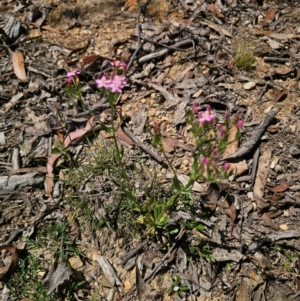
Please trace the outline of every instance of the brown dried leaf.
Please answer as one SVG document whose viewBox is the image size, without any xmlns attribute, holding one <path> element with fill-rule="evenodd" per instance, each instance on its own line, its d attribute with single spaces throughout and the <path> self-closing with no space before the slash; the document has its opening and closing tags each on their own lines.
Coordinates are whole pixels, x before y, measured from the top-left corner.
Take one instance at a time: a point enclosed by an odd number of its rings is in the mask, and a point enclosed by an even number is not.
<svg viewBox="0 0 300 301">
<path fill-rule="evenodd" d="M 275 9 L 270 9 L 267 13 L 264 19 L 263 23 L 263 27 L 267 26 L 274 20 L 276 13 Z"/>
<path fill-rule="evenodd" d="M 10 256 L 11 258 L 5 257 L 3 260 L 4 266 L 1 266 L 0 269 L 0 281 L 8 281 L 16 269 L 18 265 L 19 256 L 18 255 L 17 249 L 15 245 L 2 245 L 1 247 L 0 245 L 0 250 L 4 250 L 10 252 L 11 254 Z M 4 256 L 3 251 L 2 253 L 2 259 Z M 5 262 L 7 258 L 9 262 Z"/>
<path fill-rule="evenodd" d="M 22 53 L 20 52 L 13 52 L 12 56 L 13 64 L 14 71 L 16 75 L 20 80 L 24 82 L 28 82 L 28 80 L 26 74 L 25 68 L 24 57 Z"/>
<path fill-rule="evenodd" d="M 67 217 L 70 229 L 70 235 L 73 242 L 75 241 L 75 240 L 79 235 L 79 228 L 77 223 L 73 216 L 72 212 L 64 208 L 62 208 L 62 210 L 63 214 Z"/>
<path fill-rule="evenodd" d="M 265 199 L 270 201 L 274 203 L 276 203 L 283 199 L 285 197 L 282 195 L 270 195 L 272 196 L 267 196 Z"/>
<path fill-rule="evenodd" d="M 211 4 L 207 6 L 207 10 L 213 13 L 216 17 L 220 18 L 224 18 L 224 16 L 214 4 Z"/>
<path fill-rule="evenodd" d="M 246 160 L 242 160 L 244 161 L 241 161 L 237 163 L 230 163 L 230 167 L 229 172 L 233 173 L 235 175 L 239 176 L 243 174 L 248 170 L 248 166 Z"/>
<path fill-rule="evenodd" d="M 264 187 L 266 188 L 270 191 L 276 193 L 282 192 L 286 191 L 289 187 L 289 183 L 285 182 L 283 182 L 278 185 L 274 187 L 271 187 L 267 185 Z"/>
<path fill-rule="evenodd" d="M 135 145 L 135 143 L 127 136 L 123 130 L 119 127 L 117 131 L 117 137 L 122 141 L 129 145 Z"/>
<path fill-rule="evenodd" d="M 189 144 L 185 144 L 179 141 L 178 139 L 170 137 L 162 137 L 162 143 L 165 151 L 169 152 L 173 152 L 175 148 L 175 147 L 180 148 L 187 151 L 192 151 L 193 147 L 193 146 Z"/>
<path fill-rule="evenodd" d="M 228 142 L 230 142 L 232 143 L 227 144 L 227 145 L 223 153 L 223 158 L 226 158 L 237 151 L 238 149 L 238 142 L 235 138 L 238 131 L 237 127 L 235 126 L 233 126 L 229 131 Z M 233 142 L 231 142 L 232 140 Z"/>
<path fill-rule="evenodd" d="M 278 131 L 278 126 L 274 125 L 272 125 L 267 128 L 267 132 L 272 133 L 277 133 Z"/>
<path fill-rule="evenodd" d="M 261 210 L 268 208 L 270 206 L 268 202 L 265 201 L 265 200 L 254 193 L 253 194 L 253 198 L 257 205 L 257 207 L 260 211 Z"/>
<path fill-rule="evenodd" d="M 42 29 L 46 31 L 48 31 L 54 33 L 60 34 L 64 34 L 64 32 L 62 30 L 58 29 L 56 29 L 48 25 L 45 25 L 41 26 L 41 30 Z"/>
<path fill-rule="evenodd" d="M 218 185 L 214 183 L 211 183 L 208 188 L 206 194 L 203 198 L 203 204 L 204 206 L 212 211 L 214 211 L 216 208 L 220 193 L 220 189 Z"/>
<path fill-rule="evenodd" d="M 230 234 L 232 237 L 232 233 L 234 225 L 234 224 L 236 217 L 236 208 L 233 203 L 231 205 L 227 202 L 229 201 L 224 201 L 223 204 L 223 208 L 225 213 L 230 219 Z"/>
<path fill-rule="evenodd" d="M 275 230 L 278 230 L 279 229 L 278 225 L 275 225 L 273 221 L 267 213 L 264 213 L 261 217 L 263 221 L 263 223 L 264 225 L 269 227 Z"/>
<path fill-rule="evenodd" d="M 144 281 L 139 271 L 139 269 L 137 263 L 136 264 L 136 286 L 138 294 L 138 297 L 140 301 L 149 300 L 147 299 L 151 300 L 153 299 L 148 297 L 153 297 L 156 295 L 156 291 L 148 284 Z"/>
<path fill-rule="evenodd" d="M 285 90 L 281 90 L 276 88 L 273 89 L 272 98 L 274 102 L 277 102 L 286 98 L 287 96 L 287 92 Z"/>
<path fill-rule="evenodd" d="M 300 38 L 300 35 L 295 34 L 281 33 L 277 33 L 265 30 L 256 30 L 254 33 L 258 35 L 263 35 L 280 40 L 292 39 L 299 38 Z"/>
</svg>

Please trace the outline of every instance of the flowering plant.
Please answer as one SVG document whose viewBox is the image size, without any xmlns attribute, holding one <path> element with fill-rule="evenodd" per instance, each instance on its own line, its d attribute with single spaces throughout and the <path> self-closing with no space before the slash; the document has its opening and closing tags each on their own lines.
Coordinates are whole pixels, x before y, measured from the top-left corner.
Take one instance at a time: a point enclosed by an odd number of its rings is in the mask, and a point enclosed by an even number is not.
<svg viewBox="0 0 300 301">
<path fill-rule="evenodd" d="M 191 182 L 198 180 L 208 182 L 215 182 L 227 178 L 230 174 L 230 164 L 226 161 L 223 166 L 219 167 L 216 163 L 220 157 L 221 152 L 223 152 L 228 144 L 240 139 L 241 135 L 240 131 L 243 126 L 243 121 L 237 115 L 230 118 L 228 111 L 225 113 L 223 122 L 220 121 L 212 111 L 210 106 L 207 106 L 205 111 L 200 111 L 197 105 L 193 104 L 192 109 L 189 113 L 188 122 L 191 126 L 191 130 L 196 142 L 196 148 L 194 152 L 194 160 L 191 172 Z M 236 135 L 234 141 L 228 141 L 229 131 L 234 125 L 236 128 Z"/>
<path fill-rule="evenodd" d="M 157 125 L 154 126 L 152 131 L 153 135 L 152 143 L 154 147 L 159 148 L 163 153 L 170 167 L 174 174 L 173 181 L 173 186 L 176 192 L 172 197 L 170 197 L 166 205 L 167 208 L 173 206 L 175 202 L 181 194 L 184 194 L 189 192 L 195 181 L 206 182 L 216 182 L 229 177 L 231 173 L 230 165 L 227 161 L 222 165 L 217 164 L 221 154 L 224 151 L 228 144 L 240 139 L 241 135 L 240 131 L 243 126 L 243 122 L 237 114 L 231 118 L 230 117 L 228 112 L 226 112 L 222 121 L 218 119 L 208 104 L 205 111 L 200 110 L 197 104 L 194 103 L 187 117 L 187 122 L 190 126 L 192 135 L 193 135 L 196 143 L 193 153 L 193 162 L 190 173 L 188 182 L 185 186 L 179 181 L 176 173 L 164 151 L 162 144 L 162 133 Z M 233 141 L 228 141 L 229 135 L 229 131 L 234 125 L 236 128 L 236 134 Z"/>
<path fill-rule="evenodd" d="M 80 71 L 75 69 L 76 70 L 74 70 L 67 72 L 66 76 L 67 78 L 67 86 L 65 90 L 67 94 L 74 98 L 78 100 L 81 100 L 82 97 L 81 92 L 81 86 L 79 76 L 81 72 Z"/>
</svg>

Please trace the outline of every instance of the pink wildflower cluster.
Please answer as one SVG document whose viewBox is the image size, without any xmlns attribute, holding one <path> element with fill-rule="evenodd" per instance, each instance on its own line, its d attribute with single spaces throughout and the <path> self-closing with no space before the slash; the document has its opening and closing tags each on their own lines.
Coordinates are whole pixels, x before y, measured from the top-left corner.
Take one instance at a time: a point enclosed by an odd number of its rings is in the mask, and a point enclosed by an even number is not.
<svg viewBox="0 0 300 301">
<path fill-rule="evenodd" d="M 80 73 L 80 71 L 78 70 L 72 70 L 74 71 L 67 72 L 66 78 L 67 76 L 67 82 L 69 86 L 72 82 L 73 78 L 77 78 Z"/>
<path fill-rule="evenodd" d="M 211 123 L 215 120 L 216 116 L 213 114 L 212 114 L 210 105 L 208 105 L 205 112 L 198 112 L 198 109 L 197 104 L 194 103 L 192 106 L 192 110 L 196 115 L 196 113 L 198 114 L 198 118 L 201 125 L 203 126 L 207 124 Z"/>
<path fill-rule="evenodd" d="M 105 74 L 99 79 L 95 79 L 98 88 L 101 88 L 110 89 L 112 93 L 122 93 L 122 91 L 126 84 L 126 77 L 123 75 L 119 75 L 114 72 L 112 72 L 112 73 L 109 77 Z M 114 62 L 111 62 L 111 66 L 115 69 L 119 68 L 125 71 L 127 66 L 126 64 L 118 61 Z"/>
</svg>

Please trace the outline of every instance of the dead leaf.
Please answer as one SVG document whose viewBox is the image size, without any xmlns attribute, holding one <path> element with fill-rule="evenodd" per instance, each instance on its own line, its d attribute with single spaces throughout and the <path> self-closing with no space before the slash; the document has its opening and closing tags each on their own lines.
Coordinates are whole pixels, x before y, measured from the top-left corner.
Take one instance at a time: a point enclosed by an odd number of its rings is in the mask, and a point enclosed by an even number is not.
<svg viewBox="0 0 300 301">
<path fill-rule="evenodd" d="M 283 199 L 285 197 L 282 195 L 270 195 L 272 196 L 267 196 L 265 199 L 270 201 L 276 203 Z"/>
<path fill-rule="evenodd" d="M 224 16 L 214 4 L 210 4 L 207 6 L 207 10 L 213 13 L 216 17 L 220 18 L 224 18 Z"/>
<path fill-rule="evenodd" d="M 14 71 L 16 75 L 20 80 L 24 82 L 28 82 L 28 80 L 26 74 L 25 68 L 24 57 L 22 53 L 20 52 L 13 52 L 12 56 L 13 64 Z"/>
<path fill-rule="evenodd" d="M 200 21 L 200 23 L 206 25 L 211 28 L 213 29 L 217 32 L 218 32 L 222 35 L 224 35 L 228 37 L 233 38 L 232 34 L 227 30 L 207 20 L 203 21 Z"/>
<path fill-rule="evenodd" d="M 278 230 L 279 229 L 278 225 L 275 225 L 273 221 L 267 213 L 264 213 L 261 217 L 264 225 L 269 227 L 275 230 Z"/>
<path fill-rule="evenodd" d="M 274 20 L 276 13 L 275 9 L 270 9 L 267 13 L 263 21 L 263 27 L 265 27 L 269 25 Z"/>
<path fill-rule="evenodd" d="M 69 225 L 70 231 L 70 235 L 73 242 L 78 238 L 79 234 L 79 228 L 77 223 L 73 216 L 72 212 L 64 208 L 62 208 L 62 211 L 63 213 L 67 218 Z"/>
<path fill-rule="evenodd" d="M 260 156 L 258 164 L 258 168 L 255 180 L 254 189 L 253 187 L 253 192 L 260 197 L 264 197 L 265 184 L 262 179 L 266 179 L 268 174 L 270 162 L 271 161 L 272 153 L 273 149 L 269 148 L 264 151 L 264 153 Z"/>
<path fill-rule="evenodd" d="M 292 39 L 299 38 L 300 38 L 300 35 L 295 34 L 281 33 L 276 33 L 271 31 L 263 30 L 256 30 L 254 33 L 258 35 L 263 35 L 280 40 Z"/>
<path fill-rule="evenodd" d="M 129 145 L 135 145 L 135 144 L 126 134 L 122 129 L 122 128 L 119 127 L 117 131 L 117 137 L 122 141 Z"/>
<path fill-rule="evenodd" d="M 223 153 L 223 158 L 225 158 L 229 156 L 238 150 L 238 146 L 239 142 L 235 138 L 238 131 L 237 127 L 235 126 L 233 126 L 229 131 L 228 142 L 229 142 L 226 147 Z"/>
<path fill-rule="evenodd" d="M 266 131 L 270 133 L 277 133 L 278 131 L 278 126 L 276 125 L 272 125 L 268 127 Z"/>
<path fill-rule="evenodd" d="M 277 102 L 286 98 L 287 97 L 287 93 L 286 90 L 282 90 L 275 88 L 274 88 L 272 92 L 272 98 L 274 102 Z"/>
<path fill-rule="evenodd" d="M 112 286 L 118 285 L 116 286 L 122 286 L 122 283 L 118 275 L 117 275 L 115 270 L 108 260 L 106 258 L 102 256 L 98 256 L 96 259 L 98 262 L 100 267 Z"/>
<path fill-rule="evenodd" d="M 62 30 L 56 29 L 48 25 L 44 25 L 40 27 L 42 28 L 40 29 L 46 30 L 44 31 L 48 31 L 54 33 L 60 34 L 64 34 L 64 32 Z"/>
<path fill-rule="evenodd" d="M 162 143 L 165 151 L 168 152 L 173 152 L 175 148 L 175 147 L 180 148 L 187 151 L 192 151 L 193 147 L 192 145 L 183 143 L 178 140 L 177 138 L 167 137 L 162 137 Z"/>
<path fill-rule="evenodd" d="M 127 10 L 131 7 L 136 5 L 137 4 L 137 0 L 127 0 L 122 10 Z"/>
<path fill-rule="evenodd" d="M 57 268 L 52 274 L 47 277 L 47 281 L 44 284 L 47 289 L 49 294 L 53 292 L 56 288 L 73 274 L 73 273 L 70 267 L 64 264 L 63 264 Z"/>
<path fill-rule="evenodd" d="M 17 249 L 15 245 L 2 245 L 1 247 L 0 245 L 0 250 L 4 250 L 0 253 L 2 253 L 2 261 L 4 265 L 0 267 L 0 281 L 8 281 L 16 269 L 18 265 L 19 258 Z M 9 254 L 3 254 L 7 252 L 11 253 Z"/>
<path fill-rule="evenodd" d="M 253 194 L 253 198 L 257 205 L 257 208 L 260 210 L 266 209 L 266 208 L 270 207 L 269 203 L 265 201 L 265 200 L 254 193 Z"/>
<path fill-rule="evenodd" d="M 219 248 L 220 247 L 216 247 L 212 249 L 212 253 L 215 258 L 217 262 L 227 261 L 231 261 L 238 262 L 245 257 L 244 256 L 240 251 L 239 251 L 235 249 L 228 249 L 230 250 Z"/>
<path fill-rule="evenodd" d="M 220 193 L 220 189 L 218 185 L 214 183 L 211 183 L 208 188 L 206 194 L 203 198 L 203 203 L 204 207 L 209 209 L 213 212 L 216 208 Z"/>
<path fill-rule="evenodd" d="M 276 193 L 282 192 L 286 191 L 289 187 L 289 183 L 285 182 L 283 182 L 278 185 L 274 187 L 271 187 L 267 185 L 264 187 L 266 188 L 270 191 Z"/>
<path fill-rule="evenodd" d="M 231 204 L 230 205 L 226 199 L 222 204 L 224 211 L 224 212 L 230 219 L 230 236 L 232 236 L 232 233 L 236 217 L 236 208 L 233 203 Z"/>
<path fill-rule="evenodd" d="M 235 175 L 239 176 L 243 174 L 248 170 L 248 166 L 246 160 L 241 161 L 236 163 L 230 163 L 230 165 L 229 172 L 230 172 Z"/>
<path fill-rule="evenodd" d="M 171 138 L 163 137 L 162 138 L 162 145 L 164 150 L 169 153 L 174 152 L 175 148 L 175 144 L 172 142 L 175 142 L 169 139 Z"/>
<path fill-rule="evenodd" d="M 136 264 L 136 286 L 138 294 L 138 297 L 140 301 L 148 300 L 149 297 L 152 297 L 156 296 L 156 292 L 150 285 L 145 282 L 141 276 L 137 263 Z M 154 299 L 150 298 L 149 300 L 153 300 Z"/>
</svg>

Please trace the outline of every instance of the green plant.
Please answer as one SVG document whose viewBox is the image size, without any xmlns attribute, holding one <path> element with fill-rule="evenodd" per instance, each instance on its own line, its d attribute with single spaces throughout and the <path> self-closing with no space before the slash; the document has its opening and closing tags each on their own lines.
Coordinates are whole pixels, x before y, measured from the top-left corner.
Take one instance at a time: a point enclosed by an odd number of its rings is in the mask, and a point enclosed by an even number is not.
<svg viewBox="0 0 300 301">
<path fill-rule="evenodd" d="M 176 294 L 178 296 L 180 292 L 185 292 L 189 291 L 189 287 L 184 285 L 181 285 L 179 276 L 177 275 L 174 276 L 168 275 L 169 277 L 170 283 L 171 281 L 171 285 L 166 291 L 168 295 Z"/>
<path fill-rule="evenodd" d="M 124 161 L 124 149 L 118 142 L 117 137 L 118 131 L 124 119 L 121 111 L 117 109 L 117 104 L 123 89 L 126 84 L 126 64 L 119 62 L 111 62 L 112 69 L 108 74 L 104 74 L 100 79 L 96 79 L 96 83 L 102 96 L 106 97 L 110 105 L 110 126 L 100 122 L 102 130 L 106 131 L 112 139 L 109 155 L 105 160 L 106 169 L 113 183 L 118 189 L 115 195 L 117 200 L 114 204 L 123 215 L 120 219 L 143 229 L 146 235 L 155 235 L 161 232 L 170 235 L 179 231 L 177 227 L 169 227 L 169 211 L 178 209 L 183 206 L 190 206 L 192 201 L 191 194 L 191 188 L 196 181 L 209 182 L 215 182 L 227 178 L 230 174 L 230 166 L 228 162 L 221 166 L 217 166 L 217 160 L 221 153 L 231 141 L 227 141 L 231 127 L 236 126 L 237 132 L 234 141 L 240 139 L 240 130 L 243 125 L 242 121 L 237 115 L 230 119 L 228 112 L 221 123 L 208 105 L 204 113 L 194 104 L 188 115 L 187 122 L 196 143 L 196 149 L 193 154 L 193 162 L 188 181 L 184 186 L 179 180 L 177 173 L 163 147 L 160 125 L 148 126 L 148 131 L 152 137 L 152 145 L 163 153 L 168 166 L 173 173 L 172 187 L 166 193 L 157 193 L 150 182 L 149 189 L 145 188 L 142 194 L 138 196 L 133 185 L 133 173 L 129 172 Z M 81 100 L 79 77 L 79 71 L 73 71 L 67 74 L 68 80 L 67 93 Z M 93 170 L 89 171 L 85 166 L 83 170 L 83 176 L 94 174 Z M 101 160 L 96 165 L 103 166 Z"/>
<path fill-rule="evenodd" d="M 19 260 L 19 267 L 13 278 L 11 278 L 7 284 L 10 291 L 10 297 L 12 298 L 16 297 L 21 298 L 28 298 L 32 300 L 41 301 L 53 301 L 53 294 L 48 294 L 48 290 L 44 286 L 41 280 L 40 273 L 44 270 L 41 259 L 39 257 L 29 253 L 29 255 Z"/>
<path fill-rule="evenodd" d="M 193 256 L 197 255 L 198 256 L 202 258 L 206 259 L 212 262 L 215 262 L 215 258 L 212 253 L 208 244 L 205 245 L 201 243 L 199 245 L 189 246 L 189 253 Z"/>
<path fill-rule="evenodd" d="M 252 68 L 256 62 L 251 43 L 248 41 L 244 39 L 240 40 L 235 40 L 233 48 L 233 56 L 235 67 L 241 70 L 248 70 Z"/>
</svg>

